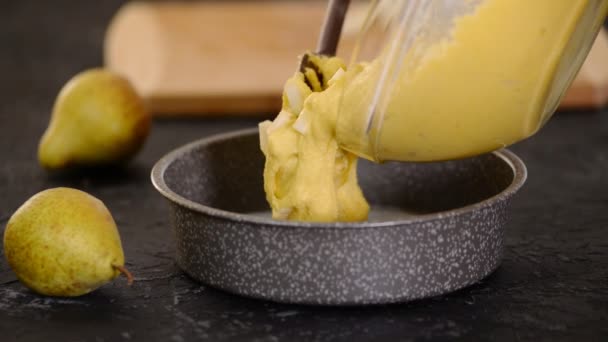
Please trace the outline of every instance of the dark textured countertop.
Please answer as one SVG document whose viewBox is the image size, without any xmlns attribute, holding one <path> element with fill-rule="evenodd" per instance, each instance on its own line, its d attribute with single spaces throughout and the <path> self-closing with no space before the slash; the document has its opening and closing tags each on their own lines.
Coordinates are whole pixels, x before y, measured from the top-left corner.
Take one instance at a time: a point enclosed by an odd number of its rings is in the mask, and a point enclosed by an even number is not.
<svg viewBox="0 0 608 342">
<path fill-rule="evenodd" d="M 501 267 L 492 275 L 478 284 L 450 295 L 399 305 L 345 308 L 290 306 L 242 298 L 200 285 L 181 273 L 174 265 L 166 203 L 153 188 L 149 180 L 149 171 L 156 160 L 173 148 L 206 135 L 256 125 L 255 119 L 157 120 L 145 148 L 125 172 L 51 176 L 39 168 L 35 159 L 37 142 L 46 125 L 53 100 L 61 85 L 77 71 L 101 64 L 101 40 L 105 24 L 119 5 L 120 1 L 8 1 L 0 2 L 0 157 L 0 234 L 8 218 L 19 205 L 38 191 L 54 186 L 71 186 L 87 191 L 103 200 L 112 212 L 120 228 L 128 265 L 136 275 L 137 282 L 130 288 L 120 279 L 89 295 L 73 299 L 53 299 L 35 295 L 17 283 L 4 258 L 0 262 L 0 341 L 184 341 L 198 339 L 208 340 L 275 341 L 316 341 L 439 340 L 448 339 L 504 341 L 525 340 L 608 341 L 608 159 L 608 112 L 559 113 L 537 136 L 514 147 L 529 168 L 529 180 L 515 202 L 508 229 L 506 255 Z"/>
</svg>

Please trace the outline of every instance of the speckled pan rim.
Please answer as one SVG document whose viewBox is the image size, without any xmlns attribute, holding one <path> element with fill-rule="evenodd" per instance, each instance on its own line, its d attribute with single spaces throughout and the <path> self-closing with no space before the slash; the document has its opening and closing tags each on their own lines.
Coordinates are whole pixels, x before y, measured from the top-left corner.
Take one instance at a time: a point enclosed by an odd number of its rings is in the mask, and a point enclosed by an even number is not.
<svg viewBox="0 0 608 342">
<path fill-rule="evenodd" d="M 218 134 L 197 140 L 177 148 L 162 157 L 154 166 L 151 172 L 151 181 L 155 188 L 166 198 L 170 201 L 188 209 L 210 216 L 236 222 L 247 222 L 258 225 L 282 227 L 287 228 L 338 229 L 358 229 L 392 227 L 436 220 L 441 220 L 469 213 L 493 206 L 497 203 L 506 200 L 516 193 L 525 183 L 527 176 L 527 170 L 522 160 L 508 149 L 491 152 L 511 167 L 514 175 L 511 184 L 497 194 L 479 202 L 450 210 L 420 215 L 415 217 L 392 221 L 376 222 L 345 222 L 325 223 L 315 222 L 281 221 L 241 213 L 237 213 L 211 207 L 190 200 L 173 191 L 165 182 L 164 175 L 168 167 L 176 160 L 196 147 L 207 145 L 258 133 L 258 128 L 249 128 L 227 133 Z"/>
</svg>

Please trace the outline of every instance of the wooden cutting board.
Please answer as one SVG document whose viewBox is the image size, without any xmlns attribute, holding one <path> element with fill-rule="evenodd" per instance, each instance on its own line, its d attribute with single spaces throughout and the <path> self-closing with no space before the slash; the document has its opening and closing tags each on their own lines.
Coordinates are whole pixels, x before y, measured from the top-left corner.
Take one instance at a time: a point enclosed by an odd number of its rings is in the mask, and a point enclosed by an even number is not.
<svg viewBox="0 0 608 342">
<path fill-rule="evenodd" d="M 297 68 L 299 55 L 315 46 L 326 8 L 326 1 L 246 2 L 217 2 L 129 2 L 117 12 L 106 33 L 104 56 L 106 66 L 127 76 L 143 96 L 152 112 L 158 115 L 192 115 L 269 114 L 280 108 L 280 97 L 283 83 Z M 561 108 L 596 108 L 605 105 L 608 99 L 608 39 L 606 32 L 602 32 L 577 78 L 564 99 Z M 348 15 L 338 54 L 346 58 L 352 48 L 364 8 L 356 2 Z"/>
</svg>

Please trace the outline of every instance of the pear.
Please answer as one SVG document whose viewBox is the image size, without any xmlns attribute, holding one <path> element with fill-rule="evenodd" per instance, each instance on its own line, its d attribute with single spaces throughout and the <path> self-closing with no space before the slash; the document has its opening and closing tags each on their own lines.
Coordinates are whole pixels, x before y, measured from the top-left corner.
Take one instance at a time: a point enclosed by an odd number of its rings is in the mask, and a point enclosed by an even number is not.
<svg viewBox="0 0 608 342">
<path fill-rule="evenodd" d="M 150 117 L 145 108 L 144 103 L 128 80 L 106 69 L 91 69 L 76 75 L 63 86 L 55 102 L 49 125 L 39 143 L 38 158 L 41 165 L 48 169 L 62 169 L 77 166 L 91 167 L 112 164 L 119 164 L 133 157 L 141 148 L 149 132 L 150 126 Z"/>
<path fill-rule="evenodd" d="M 54 188 L 37 193 L 23 204 L 9 219 L 4 234 L 4 252 L 9 265 L 21 282 L 35 292 L 50 296 L 79 296 L 90 292 L 115 278 L 122 273 L 128 277 L 129 285 L 132 281 L 132 276 L 124 266 L 124 255 L 116 225 L 109 211 L 99 199 L 79 190 L 68 188 Z"/>
</svg>

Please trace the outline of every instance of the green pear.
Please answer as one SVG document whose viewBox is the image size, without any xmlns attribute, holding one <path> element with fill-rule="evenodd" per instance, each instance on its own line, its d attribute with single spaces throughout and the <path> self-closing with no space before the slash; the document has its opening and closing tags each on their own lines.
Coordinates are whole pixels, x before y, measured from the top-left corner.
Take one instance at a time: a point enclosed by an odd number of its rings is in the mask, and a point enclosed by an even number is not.
<svg viewBox="0 0 608 342">
<path fill-rule="evenodd" d="M 127 276 L 130 284 L 133 278 L 124 266 L 124 256 L 117 227 L 109 211 L 100 200 L 82 191 L 69 188 L 53 188 L 38 193 L 25 202 L 11 217 L 7 224 L 4 235 L 4 252 L 9 265 L 23 284 L 37 293 L 50 296 L 77 296 L 89 293 L 123 273 Z"/>
<path fill-rule="evenodd" d="M 131 158 L 139 151 L 148 135 L 150 126 L 150 117 L 146 110 L 143 102 L 128 80 L 108 70 L 102 69 L 92 69 L 76 75 L 62 88 L 56 100 L 49 125 L 39 144 L 38 157 L 40 164 L 47 169 L 62 169 L 74 166 L 96 166 L 121 163 Z"/>
</svg>

